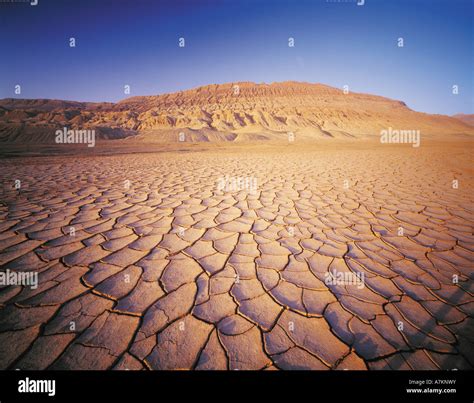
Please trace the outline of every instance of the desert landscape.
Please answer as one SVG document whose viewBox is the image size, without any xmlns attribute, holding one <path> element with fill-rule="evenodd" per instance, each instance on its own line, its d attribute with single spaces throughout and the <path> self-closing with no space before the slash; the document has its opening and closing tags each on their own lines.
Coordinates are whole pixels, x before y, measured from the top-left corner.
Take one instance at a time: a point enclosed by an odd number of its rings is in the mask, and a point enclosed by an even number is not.
<svg viewBox="0 0 474 403">
<path fill-rule="evenodd" d="M 126 139 L 130 142 L 156 142 L 169 144 L 180 141 L 179 136 L 182 132 L 182 142 L 207 142 L 218 141 L 245 142 L 261 140 L 288 141 L 288 136 L 291 132 L 298 141 L 325 139 L 356 139 L 375 138 L 380 141 L 380 131 L 390 127 L 409 130 L 419 130 L 430 139 L 441 139 L 463 137 L 470 138 L 474 132 L 470 114 L 453 117 L 415 112 L 406 106 L 404 102 L 367 94 L 354 93 L 325 85 L 290 81 L 281 83 L 263 84 L 240 82 L 205 86 L 190 90 L 156 96 L 144 96 L 127 98 L 117 103 L 97 103 L 54 100 L 25 100 L 12 98 L 0 100 L 0 143 L 12 143 L 55 144 L 55 136 L 50 134 L 66 125 L 68 129 L 95 129 L 97 140 Z"/>
<path fill-rule="evenodd" d="M 127 98 L 117 103 L 91 103 L 55 100 L 0 99 L 1 188 L 0 193 L 0 264 L 4 273 L 37 273 L 37 287 L 7 284 L 0 287 L 0 365 L 1 369 L 262 370 L 292 369 L 337 370 L 427 369 L 472 369 L 474 365 L 474 202 L 473 138 L 472 116 L 432 115 L 413 111 L 403 102 L 373 95 L 348 92 L 324 85 L 295 82 L 264 84 L 241 82 L 201 87 L 164 95 Z M 68 130 L 94 130 L 96 144 L 56 143 L 55 131 Z M 394 129 L 418 131 L 419 143 L 381 143 L 381 132 Z"/>
</svg>

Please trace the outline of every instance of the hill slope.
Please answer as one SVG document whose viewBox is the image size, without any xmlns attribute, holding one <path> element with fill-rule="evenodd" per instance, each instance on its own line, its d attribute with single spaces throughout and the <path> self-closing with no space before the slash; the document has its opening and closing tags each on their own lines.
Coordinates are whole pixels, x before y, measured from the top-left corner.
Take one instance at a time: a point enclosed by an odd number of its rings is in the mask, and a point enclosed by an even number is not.
<svg viewBox="0 0 474 403">
<path fill-rule="evenodd" d="M 464 122 L 465 123 L 471 126 L 474 126 L 474 114 L 455 114 L 457 115 L 453 115 L 453 117 Z"/>
<path fill-rule="evenodd" d="M 277 139 L 286 139 L 290 131 L 297 137 L 307 139 L 349 137 L 357 138 L 380 134 L 380 130 L 389 129 L 420 130 L 423 135 L 474 135 L 474 128 L 459 119 L 442 115 L 432 115 L 412 111 L 402 102 L 378 96 L 356 93 L 345 94 L 339 89 L 320 84 L 289 82 L 262 84 L 241 82 L 218 85 L 210 85 L 170 94 L 132 97 L 116 103 L 95 103 L 53 100 L 38 100 L 6 99 L 0 100 L 0 142 L 54 142 L 54 131 L 66 127 L 76 129 L 94 128 L 99 139 L 113 139 L 129 137 L 139 141 L 177 141 L 178 133 L 183 133 L 187 141 L 235 141 Z"/>
</svg>

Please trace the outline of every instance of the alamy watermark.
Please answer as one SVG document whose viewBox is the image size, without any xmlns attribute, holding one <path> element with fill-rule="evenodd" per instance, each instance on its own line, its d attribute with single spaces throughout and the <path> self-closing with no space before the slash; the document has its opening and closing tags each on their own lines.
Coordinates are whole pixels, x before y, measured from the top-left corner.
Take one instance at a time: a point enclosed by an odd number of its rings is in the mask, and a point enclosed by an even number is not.
<svg viewBox="0 0 474 403">
<path fill-rule="evenodd" d="M 365 5 L 365 1 L 367 0 L 326 0 L 326 3 L 346 3 L 344 4 L 350 3 L 354 3 L 358 6 L 362 6 Z"/>
<path fill-rule="evenodd" d="M 86 144 L 90 147 L 95 147 L 95 130 L 72 130 L 65 127 L 61 130 L 57 130 L 55 133 L 55 142 L 58 144 Z"/>
<path fill-rule="evenodd" d="M 8 269 L 5 271 L 0 271 L 0 285 L 3 286 L 16 285 L 29 286 L 33 289 L 36 289 L 38 286 L 38 272 L 22 272 L 12 271 Z"/>
<path fill-rule="evenodd" d="M 239 191 L 244 190 L 248 191 L 252 195 L 256 194 L 257 190 L 257 178 L 253 177 L 232 177 L 227 175 L 219 178 L 217 182 L 217 189 L 227 192 Z"/>
<path fill-rule="evenodd" d="M 359 272 L 355 273 L 348 271 L 336 271 L 334 268 L 333 270 L 325 273 L 325 281 L 324 281 L 326 285 L 355 285 L 358 289 L 362 289 L 365 285 L 365 273 Z"/>
<path fill-rule="evenodd" d="M 396 130 L 389 127 L 388 130 L 382 130 L 380 133 L 381 139 L 380 137 L 380 142 L 384 144 L 388 143 L 391 144 L 412 144 L 413 147 L 419 147 L 420 143 L 420 134 L 421 134 L 420 130 Z"/>
<path fill-rule="evenodd" d="M 56 388 L 55 380 L 36 380 L 27 377 L 18 381 L 18 393 L 45 393 L 49 396 L 55 396 L 55 392 Z"/>
<path fill-rule="evenodd" d="M 28 3 L 32 6 L 37 6 L 39 1 L 40 0 L 0 0 L 0 3 Z"/>
</svg>

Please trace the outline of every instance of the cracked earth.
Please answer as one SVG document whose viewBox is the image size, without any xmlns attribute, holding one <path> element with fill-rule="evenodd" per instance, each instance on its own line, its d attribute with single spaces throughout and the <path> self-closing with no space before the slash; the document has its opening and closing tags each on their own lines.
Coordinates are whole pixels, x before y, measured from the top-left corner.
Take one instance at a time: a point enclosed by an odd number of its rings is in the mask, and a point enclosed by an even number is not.
<svg viewBox="0 0 474 403">
<path fill-rule="evenodd" d="M 441 145 L 415 148 L 398 146 L 337 149 L 319 146 L 294 149 L 213 150 L 191 153 L 151 153 L 104 156 L 10 158 L 0 159 L 0 264 L 3 270 L 40 273 L 38 288 L 11 284 L 0 288 L 0 368 L 5 369 L 317 369 L 466 369 L 474 367 L 474 268 L 474 220 L 472 160 L 470 147 Z M 222 191 L 215 185 L 220 176 L 255 177 L 258 190 L 253 194 L 246 190 Z M 324 281 L 329 270 L 364 276 L 363 288 L 350 284 L 328 284 Z M 14 180 L 21 180 L 21 190 L 15 190 Z"/>
</svg>

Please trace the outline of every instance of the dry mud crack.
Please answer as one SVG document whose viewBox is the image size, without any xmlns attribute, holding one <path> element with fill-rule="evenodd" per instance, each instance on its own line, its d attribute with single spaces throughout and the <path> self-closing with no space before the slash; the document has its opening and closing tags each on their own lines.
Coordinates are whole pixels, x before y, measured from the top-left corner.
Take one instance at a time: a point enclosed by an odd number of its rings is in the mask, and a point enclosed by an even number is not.
<svg viewBox="0 0 474 403">
<path fill-rule="evenodd" d="M 208 151 L 193 153 L 128 154 L 108 156 L 16 158 L 0 160 L 0 263 L 3 272 L 38 272 L 38 288 L 10 284 L 0 288 L 0 368 L 5 369 L 394 369 L 465 369 L 474 367 L 474 234 L 474 219 L 472 161 L 468 147 L 436 145 L 419 148 L 370 146 L 364 149 L 339 149 L 301 148 L 298 152 L 286 149 Z M 222 190 L 215 184 L 224 176 L 256 179 L 256 193 L 246 189 Z M 327 282 L 329 273 L 348 273 L 364 283 Z M 21 181 L 21 190 L 15 190 L 15 180 Z"/>
</svg>

